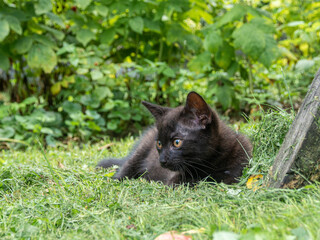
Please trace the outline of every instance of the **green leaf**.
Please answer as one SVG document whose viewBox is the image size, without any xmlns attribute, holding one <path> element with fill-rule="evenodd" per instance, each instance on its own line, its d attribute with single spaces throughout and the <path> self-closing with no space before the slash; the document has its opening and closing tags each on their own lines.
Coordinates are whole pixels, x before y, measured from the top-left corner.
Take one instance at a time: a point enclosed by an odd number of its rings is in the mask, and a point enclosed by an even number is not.
<svg viewBox="0 0 320 240">
<path fill-rule="evenodd" d="M 161 31 L 160 25 L 160 21 L 156 21 L 147 19 L 144 19 L 144 28 L 151 31 L 158 33 L 162 32 Z"/>
<path fill-rule="evenodd" d="M 77 113 L 81 112 L 81 108 L 82 109 L 80 104 L 79 103 L 75 103 L 67 101 L 65 101 L 62 105 L 63 110 L 69 114 L 76 113 Z"/>
<path fill-rule="evenodd" d="M 33 42 L 32 38 L 28 37 L 21 37 L 23 38 L 19 38 L 13 45 L 12 50 L 18 54 L 23 54 L 27 52 L 28 52 L 31 47 Z"/>
<path fill-rule="evenodd" d="M 57 143 L 57 142 L 52 135 L 47 135 L 45 138 L 46 142 L 48 146 L 55 147 Z"/>
<path fill-rule="evenodd" d="M 9 69 L 10 65 L 9 59 L 1 50 L 0 52 L 0 69 L 4 71 L 7 71 Z"/>
<path fill-rule="evenodd" d="M 229 76 L 230 77 L 234 76 L 234 74 L 238 71 L 239 67 L 239 65 L 237 61 L 232 61 L 232 62 L 228 69 L 227 68 L 227 72 Z"/>
<path fill-rule="evenodd" d="M 118 122 L 120 121 L 113 119 L 115 120 L 108 121 L 107 126 L 108 130 L 116 130 L 118 126 Z"/>
<path fill-rule="evenodd" d="M 92 80 L 97 80 L 103 78 L 104 75 L 103 74 L 101 71 L 94 69 L 96 70 L 93 70 L 90 72 Z"/>
<path fill-rule="evenodd" d="M 116 34 L 116 32 L 114 28 L 109 28 L 111 29 L 107 29 L 103 31 L 100 35 L 100 42 L 106 44 L 111 44 L 114 39 L 114 38 Z"/>
<path fill-rule="evenodd" d="M 258 59 L 260 55 L 263 51 L 266 46 L 265 35 L 263 32 L 254 25 L 249 23 L 243 25 L 239 28 L 234 31 L 232 35 L 235 38 L 234 43 L 236 48 L 240 48 L 244 53 L 248 55 L 254 59 Z"/>
<path fill-rule="evenodd" d="M 55 38 L 61 41 L 64 39 L 65 35 L 63 32 L 47 26 L 42 24 L 41 25 L 40 24 L 41 28 L 53 34 Z"/>
<path fill-rule="evenodd" d="M 182 42 L 184 46 L 185 44 L 185 46 L 189 52 L 199 52 L 202 47 L 202 45 L 198 43 L 200 43 L 202 42 L 201 38 L 195 35 L 191 34 L 185 34 L 183 38 L 185 40 L 183 41 Z M 181 40 L 179 41 L 181 42 Z"/>
<path fill-rule="evenodd" d="M 274 26 L 273 26 L 271 21 L 269 22 L 268 23 L 267 19 L 259 17 L 255 17 L 257 18 L 254 18 L 248 23 L 254 25 L 255 27 L 259 29 L 265 33 L 276 33 L 276 30 Z"/>
<path fill-rule="evenodd" d="M 131 115 L 130 112 L 126 111 L 128 110 L 121 109 L 120 111 L 114 110 L 108 115 L 110 119 L 111 118 L 121 118 L 121 119 L 126 121 L 130 119 Z"/>
<path fill-rule="evenodd" d="M 137 121 L 141 121 L 142 117 L 140 114 L 135 114 L 137 115 L 133 115 L 132 118 L 133 120 Z"/>
<path fill-rule="evenodd" d="M 6 38 L 10 31 L 8 22 L 6 21 L 8 20 L 3 19 L 1 20 L 0 21 L 0 42 L 1 42 Z"/>
<path fill-rule="evenodd" d="M 174 71 L 169 67 L 167 66 L 162 73 L 166 76 L 169 77 L 174 78 L 176 76 Z"/>
<path fill-rule="evenodd" d="M 279 53 L 284 56 L 290 59 L 290 60 L 297 61 L 297 58 L 291 51 L 284 47 L 279 47 Z"/>
<path fill-rule="evenodd" d="M 57 55 L 61 55 L 67 52 L 70 53 L 75 51 L 75 46 L 72 44 L 68 44 L 68 43 L 64 41 L 63 44 L 63 46 L 59 48 L 58 52 L 57 50 Z"/>
<path fill-rule="evenodd" d="M 86 9 L 89 4 L 90 4 L 92 0 L 76 0 L 76 3 L 78 7 L 82 9 Z"/>
<path fill-rule="evenodd" d="M 90 106 L 92 108 L 98 108 L 100 106 L 100 102 L 98 98 L 98 96 L 92 95 L 83 95 L 82 97 L 81 95 L 80 101 L 82 104 L 86 106 Z"/>
<path fill-rule="evenodd" d="M 51 86 L 51 91 L 52 95 L 57 95 L 61 90 L 61 83 L 59 82 L 56 83 Z"/>
<path fill-rule="evenodd" d="M 47 36 L 37 35 L 39 34 L 34 34 L 33 36 L 32 34 L 32 39 L 44 45 L 54 49 L 55 47 L 56 49 L 56 44 L 49 38 Z"/>
<path fill-rule="evenodd" d="M 210 70 L 211 60 L 211 53 L 207 52 L 205 52 L 193 58 L 188 64 L 188 68 L 192 71 L 193 71 L 197 73 L 201 73 Z"/>
<path fill-rule="evenodd" d="M 40 44 L 34 44 L 29 51 L 27 60 L 28 64 L 31 68 L 42 68 L 46 73 L 50 73 L 56 65 L 57 63 L 57 58 L 55 53 L 50 47 Z"/>
<path fill-rule="evenodd" d="M 210 51 L 212 53 L 216 53 L 221 46 L 222 48 L 223 43 L 223 40 L 218 31 L 211 31 L 205 36 L 204 43 L 204 47 L 206 51 Z"/>
<path fill-rule="evenodd" d="M 13 128 L 9 126 L 5 126 L 4 128 L 0 128 L 0 138 L 12 138 L 14 136 L 15 132 L 14 128 Z"/>
<path fill-rule="evenodd" d="M 224 41 L 222 46 L 215 55 L 214 58 L 217 65 L 225 70 L 227 70 L 234 57 L 234 53 L 235 51 L 233 47 L 228 43 Z"/>
<path fill-rule="evenodd" d="M 291 22 L 290 22 L 286 25 L 289 27 L 297 27 L 297 26 L 305 24 L 305 22 L 303 21 L 293 21 Z"/>
<path fill-rule="evenodd" d="M 58 25 L 63 28 L 65 28 L 65 26 L 64 22 L 61 17 L 51 12 L 50 12 L 46 14 L 52 22 Z"/>
<path fill-rule="evenodd" d="M 40 132 L 46 134 L 53 135 L 53 130 L 49 128 L 45 127 L 41 128 Z"/>
<path fill-rule="evenodd" d="M 104 17 L 107 17 L 109 11 L 108 7 L 107 7 L 104 5 L 97 5 L 96 4 L 95 9 L 99 14 L 100 15 Z"/>
<path fill-rule="evenodd" d="M 94 88 L 93 95 L 97 96 L 100 101 L 106 98 L 107 97 L 112 97 L 113 95 L 113 94 L 109 88 L 107 87 L 97 87 L 95 90 Z"/>
<path fill-rule="evenodd" d="M 93 39 L 95 38 L 95 34 L 89 30 L 87 29 L 82 29 L 78 31 L 76 35 L 76 39 L 85 46 Z"/>
<path fill-rule="evenodd" d="M 228 109 L 231 106 L 232 100 L 233 89 L 229 86 L 225 84 L 226 85 L 217 88 L 217 90 L 216 94 L 219 102 L 221 103 L 224 110 Z"/>
<path fill-rule="evenodd" d="M 136 33 L 142 34 L 144 26 L 144 23 L 142 18 L 140 17 L 136 17 L 129 20 L 129 25 L 133 31 L 138 32 Z"/>
<path fill-rule="evenodd" d="M 96 111 L 92 110 L 86 110 L 86 112 L 85 112 L 87 116 L 88 116 L 93 119 L 98 119 L 102 116 Z"/>
<path fill-rule="evenodd" d="M 22 29 L 20 23 L 20 22 L 16 17 L 12 16 L 7 16 L 6 19 L 9 24 L 10 28 L 15 32 L 19 34 L 22 34 Z"/>
<path fill-rule="evenodd" d="M 52 129 L 54 133 L 53 136 L 57 137 L 61 137 L 62 135 L 62 131 L 60 129 L 54 128 L 50 128 Z M 59 124 L 56 125 L 59 127 L 60 127 L 62 121 L 60 121 Z"/>
<path fill-rule="evenodd" d="M 38 102 L 38 99 L 34 96 L 30 97 L 29 97 L 24 100 L 23 101 L 22 103 L 26 105 L 33 104 Z"/>
<path fill-rule="evenodd" d="M 170 26 L 168 30 L 166 35 L 167 41 L 171 44 L 175 42 L 177 42 L 183 40 L 185 36 L 185 31 L 181 26 L 181 25 L 177 23 L 175 23 L 168 25 Z"/>
<path fill-rule="evenodd" d="M 264 16 L 268 18 L 272 19 L 271 13 L 265 10 L 262 9 L 264 8 L 255 8 L 251 6 L 246 5 L 247 13 L 250 14 L 255 17 L 259 17 Z"/>
<path fill-rule="evenodd" d="M 90 128 L 92 130 L 97 131 L 101 131 L 101 129 L 96 123 L 92 121 L 88 121 L 88 128 Z"/>
<path fill-rule="evenodd" d="M 38 2 L 34 4 L 35 9 L 35 13 L 38 15 L 39 15 L 50 12 L 52 9 L 52 5 L 51 0 L 38 0 Z"/>
<path fill-rule="evenodd" d="M 264 50 L 260 56 L 258 60 L 266 67 L 268 68 L 276 58 L 278 58 L 280 54 L 279 51 L 277 44 L 277 43 L 271 35 L 267 35 L 265 38 L 266 42 L 266 46 Z"/>
<path fill-rule="evenodd" d="M 309 69 L 315 65 L 315 61 L 313 60 L 301 59 L 303 60 L 300 60 L 296 63 L 295 68 L 297 71 L 301 71 L 301 72 L 305 71 Z"/>
<path fill-rule="evenodd" d="M 219 27 L 225 24 L 234 22 L 235 21 L 239 20 L 246 15 L 247 11 L 247 6 L 241 4 L 237 4 L 229 11 L 224 15 L 221 18 L 217 23 L 217 24 Z"/>
<path fill-rule="evenodd" d="M 107 112 L 111 110 L 115 107 L 115 103 L 112 101 L 108 101 L 108 102 L 104 104 L 104 106 L 100 109 L 98 109 L 102 112 Z"/>
</svg>

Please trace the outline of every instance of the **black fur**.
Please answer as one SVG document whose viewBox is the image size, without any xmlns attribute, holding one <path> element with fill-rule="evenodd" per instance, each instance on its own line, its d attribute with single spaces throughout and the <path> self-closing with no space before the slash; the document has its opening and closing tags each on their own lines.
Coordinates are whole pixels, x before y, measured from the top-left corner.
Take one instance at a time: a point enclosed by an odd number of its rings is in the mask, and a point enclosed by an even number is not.
<svg viewBox="0 0 320 240">
<path fill-rule="evenodd" d="M 168 108 L 145 102 L 143 103 L 156 119 L 156 125 L 147 130 L 129 156 L 123 159 L 119 159 L 102 160 L 97 166 L 106 168 L 115 165 L 122 166 L 115 177 L 116 179 L 144 177 L 149 180 L 160 181 L 168 185 L 186 183 L 194 183 L 200 180 L 207 179 L 230 184 L 236 182 L 241 175 L 243 168 L 247 165 L 248 160 L 251 156 L 252 147 L 249 141 L 246 137 L 235 132 L 229 128 L 221 121 L 217 115 L 206 103 L 201 96 L 194 92 L 188 94 L 186 105 L 175 108 Z M 160 141 L 162 145 L 162 149 L 157 149 L 156 145 L 156 141 Z M 182 144 L 177 147 L 174 146 L 175 140 Z"/>
</svg>

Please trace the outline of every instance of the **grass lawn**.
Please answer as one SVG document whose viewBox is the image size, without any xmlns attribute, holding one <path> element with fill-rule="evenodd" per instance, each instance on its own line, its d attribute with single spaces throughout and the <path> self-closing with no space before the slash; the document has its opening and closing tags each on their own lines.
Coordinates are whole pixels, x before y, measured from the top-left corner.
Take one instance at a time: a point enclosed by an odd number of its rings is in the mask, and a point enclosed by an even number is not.
<svg viewBox="0 0 320 240">
<path fill-rule="evenodd" d="M 46 149 L 44 156 L 38 146 L 24 151 L 0 151 L 0 239 L 12 239 L 16 238 L 31 239 L 153 239 L 160 234 L 172 230 L 180 232 L 196 230 L 192 235 L 194 239 L 220 239 L 218 235 L 227 237 L 227 232 L 238 234 L 225 239 L 320 239 L 320 190 L 318 185 L 314 184 L 298 190 L 270 189 L 263 186 L 257 190 L 247 189 L 245 183 L 251 174 L 266 174 L 293 118 L 289 113 L 278 111 L 266 115 L 259 123 L 248 123 L 242 128 L 253 140 L 255 146 L 253 159 L 239 184 L 232 185 L 200 183 L 194 187 L 181 186 L 174 189 L 155 182 L 147 182 L 141 179 L 121 182 L 110 179 L 111 171 L 94 171 L 95 164 L 104 157 L 118 157 L 125 156 L 134 143 L 132 137 L 116 143 L 109 149 L 99 150 L 104 143 L 79 147 L 70 146 Z"/>
</svg>

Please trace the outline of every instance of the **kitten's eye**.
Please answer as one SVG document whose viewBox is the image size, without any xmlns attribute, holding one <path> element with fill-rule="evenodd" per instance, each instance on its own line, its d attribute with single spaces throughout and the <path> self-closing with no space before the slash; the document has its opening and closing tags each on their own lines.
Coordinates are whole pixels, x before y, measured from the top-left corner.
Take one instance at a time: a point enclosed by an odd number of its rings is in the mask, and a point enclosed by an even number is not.
<svg viewBox="0 0 320 240">
<path fill-rule="evenodd" d="M 174 147 L 178 148 L 181 147 L 182 143 L 182 140 L 180 139 L 174 139 L 173 142 Z"/>
<path fill-rule="evenodd" d="M 157 140 L 156 142 L 156 146 L 158 150 L 161 150 L 162 149 L 162 145 L 161 141 Z"/>
</svg>

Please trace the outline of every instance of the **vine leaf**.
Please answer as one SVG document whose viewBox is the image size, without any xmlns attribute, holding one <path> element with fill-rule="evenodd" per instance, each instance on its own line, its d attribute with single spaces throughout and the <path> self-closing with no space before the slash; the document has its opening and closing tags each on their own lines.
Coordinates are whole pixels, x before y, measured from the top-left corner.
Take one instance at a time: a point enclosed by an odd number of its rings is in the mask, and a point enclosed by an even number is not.
<svg viewBox="0 0 320 240">
<path fill-rule="evenodd" d="M 204 42 L 204 46 L 205 50 L 210 51 L 212 53 L 216 53 L 221 46 L 222 48 L 223 40 L 218 31 L 210 31 L 205 37 Z"/>
<path fill-rule="evenodd" d="M 144 26 L 144 23 L 142 18 L 140 17 L 136 17 L 129 20 L 129 25 L 133 31 L 138 32 L 136 33 L 142 34 Z"/>
<path fill-rule="evenodd" d="M 244 53 L 250 56 L 254 59 L 258 59 L 261 53 L 262 53 L 266 46 L 265 33 L 255 26 L 255 25 L 247 23 L 243 25 L 239 28 L 234 31 L 232 35 L 235 39 L 234 43 L 236 48 L 240 48 Z"/>
<path fill-rule="evenodd" d="M 51 0 L 38 0 L 38 2 L 34 5 L 35 11 L 36 14 L 39 15 L 47 13 L 51 11 L 52 9 L 52 5 Z"/>
<path fill-rule="evenodd" d="M 20 35 L 22 34 L 22 29 L 20 23 L 20 22 L 16 17 L 12 16 L 7 16 L 6 19 L 9 24 L 9 25 L 12 30 Z"/>
<path fill-rule="evenodd" d="M 82 9 L 86 9 L 89 5 L 91 2 L 91 0 L 76 0 L 77 6 Z"/>
<path fill-rule="evenodd" d="M 82 29 L 77 32 L 76 39 L 85 46 L 93 39 L 95 38 L 95 34 L 88 29 Z"/>
<path fill-rule="evenodd" d="M 0 42 L 1 42 L 6 38 L 9 33 L 10 29 L 9 28 L 9 22 L 8 24 L 7 20 L 3 19 L 1 20 L 0 21 Z"/>
<path fill-rule="evenodd" d="M 41 68 L 43 69 L 45 73 L 50 73 L 56 65 L 57 63 L 57 58 L 55 52 L 49 47 L 45 45 L 41 44 L 34 44 L 29 51 L 27 60 L 30 67 L 33 68 Z"/>
</svg>

